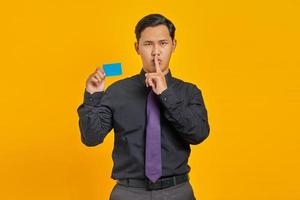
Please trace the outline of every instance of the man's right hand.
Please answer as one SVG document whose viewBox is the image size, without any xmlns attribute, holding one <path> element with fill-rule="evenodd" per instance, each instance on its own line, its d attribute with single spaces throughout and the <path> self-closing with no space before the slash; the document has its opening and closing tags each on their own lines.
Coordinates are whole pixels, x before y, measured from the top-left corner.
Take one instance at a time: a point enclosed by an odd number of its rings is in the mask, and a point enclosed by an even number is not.
<svg viewBox="0 0 300 200">
<path fill-rule="evenodd" d="M 95 72 L 91 74 L 88 78 L 86 82 L 86 91 L 92 94 L 95 92 L 99 92 L 104 91 L 105 83 L 105 74 L 103 70 L 103 69 L 98 67 Z"/>
</svg>

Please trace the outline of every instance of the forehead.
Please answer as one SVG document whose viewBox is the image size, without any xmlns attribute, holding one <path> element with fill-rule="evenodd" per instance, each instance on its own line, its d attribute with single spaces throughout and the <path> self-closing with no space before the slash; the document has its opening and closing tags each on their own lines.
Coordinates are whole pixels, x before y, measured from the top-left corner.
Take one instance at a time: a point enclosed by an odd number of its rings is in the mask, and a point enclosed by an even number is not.
<svg viewBox="0 0 300 200">
<path fill-rule="evenodd" d="M 166 40 L 171 39 L 169 31 L 167 27 L 168 26 L 162 25 L 157 25 L 159 26 L 149 27 L 148 27 L 141 32 L 140 42 L 141 41 L 151 41 Z"/>
</svg>

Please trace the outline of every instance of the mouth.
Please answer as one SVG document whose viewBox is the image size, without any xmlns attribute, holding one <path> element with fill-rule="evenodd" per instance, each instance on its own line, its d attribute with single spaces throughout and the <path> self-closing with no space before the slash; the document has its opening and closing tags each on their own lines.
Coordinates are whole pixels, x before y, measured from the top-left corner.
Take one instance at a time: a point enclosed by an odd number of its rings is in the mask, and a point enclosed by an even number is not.
<svg viewBox="0 0 300 200">
<path fill-rule="evenodd" d="M 158 63 L 161 64 L 162 60 L 160 59 L 158 59 Z M 155 64 L 155 60 L 153 58 L 152 60 L 153 64 Z"/>
</svg>

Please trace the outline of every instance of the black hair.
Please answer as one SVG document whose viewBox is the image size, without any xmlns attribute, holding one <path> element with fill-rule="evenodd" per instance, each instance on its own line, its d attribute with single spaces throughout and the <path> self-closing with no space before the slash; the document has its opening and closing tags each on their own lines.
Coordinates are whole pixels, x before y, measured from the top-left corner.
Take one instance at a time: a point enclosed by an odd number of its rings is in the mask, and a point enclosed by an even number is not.
<svg viewBox="0 0 300 200">
<path fill-rule="evenodd" d="M 162 15 L 160 14 L 151 14 L 142 18 L 137 24 L 135 28 L 135 33 L 137 41 L 140 39 L 142 31 L 148 27 L 154 27 L 160 25 L 164 25 L 168 28 L 170 36 L 171 36 L 172 40 L 174 39 L 175 35 L 175 31 L 176 29 L 173 23 L 168 19 Z"/>
</svg>

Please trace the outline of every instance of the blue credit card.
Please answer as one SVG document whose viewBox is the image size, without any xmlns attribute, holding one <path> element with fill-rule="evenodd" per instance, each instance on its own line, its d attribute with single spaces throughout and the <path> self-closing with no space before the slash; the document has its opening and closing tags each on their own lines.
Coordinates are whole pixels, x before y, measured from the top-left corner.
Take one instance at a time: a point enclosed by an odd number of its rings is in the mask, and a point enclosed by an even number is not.
<svg viewBox="0 0 300 200">
<path fill-rule="evenodd" d="M 103 69 L 105 73 L 106 76 L 114 76 L 121 75 L 122 73 L 122 64 L 120 63 L 113 63 L 109 64 L 103 64 Z"/>
</svg>

